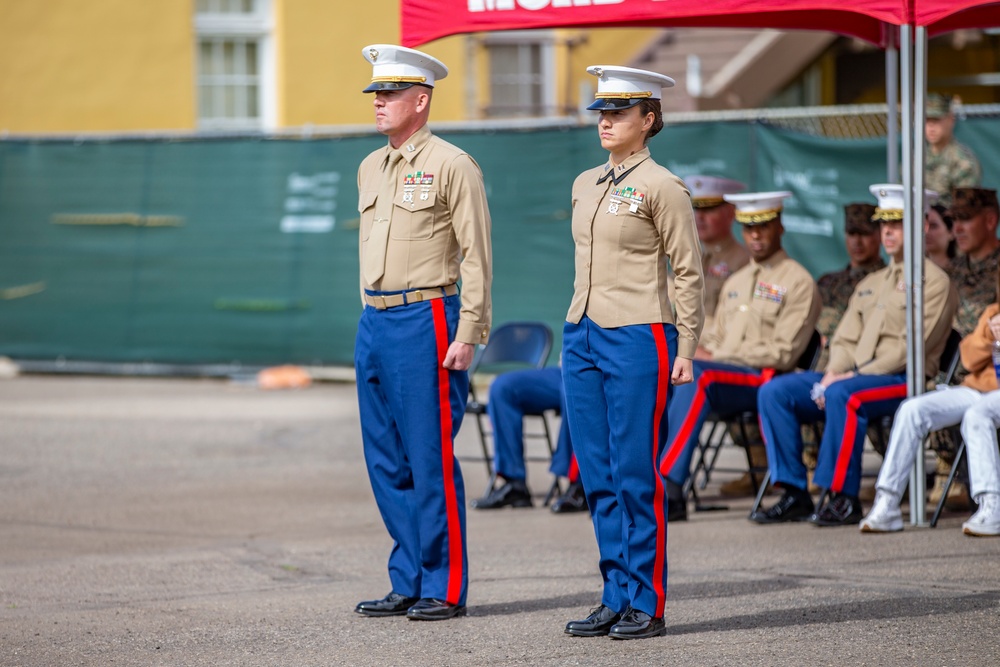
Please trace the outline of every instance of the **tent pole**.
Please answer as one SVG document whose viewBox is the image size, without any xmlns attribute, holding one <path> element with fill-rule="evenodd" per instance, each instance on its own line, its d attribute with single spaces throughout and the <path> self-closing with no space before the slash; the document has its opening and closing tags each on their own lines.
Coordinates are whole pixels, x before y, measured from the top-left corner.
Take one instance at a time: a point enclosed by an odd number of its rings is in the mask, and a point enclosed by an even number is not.
<svg viewBox="0 0 1000 667">
<path fill-rule="evenodd" d="M 912 287 L 912 245 L 909 240 L 912 235 L 913 205 L 914 157 L 913 153 L 914 119 L 913 89 L 914 79 L 913 70 L 914 64 L 912 26 L 904 25 L 900 27 L 900 51 L 902 125 L 901 129 L 902 151 L 902 173 L 904 216 L 904 278 L 907 288 Z M 912 385 L 912 343 L 914 339 L 912 311 L 913 303 L 908 290 L 906 321 L 907 359 L 906 369 L 908 395 Z M 916 506 L 923 503 L 923 495 L 917 495 L 915 475 L 911 470 L 910 489 L 910 523 L 916 523 Z"/>
<path fill-rule="evenodd" d="M 921 26 L 917 28 L 914 42 L 913 117 L 913 176 L 911 233 L 906 242 L 912 264 L 912 282 L 910 292 L 912 296 L 908 303 L 908 317 L 912 322 L 913 337 L 909 339 L 907 368 L 913 368 L 912 373 L 908 372 L 908 396 L 916 396 L 924 393 L 926 382 L 924 359 L 924 243 L 923 227 L 925 147 L 924 136 L 927 69 L 927 43 L 926 28 Z M 922 526 L 925 522 L 924 490 L 925 483 L 923 446 L 916 458 L 911 480 L 915 498 L 911 497 L 911 522 Z"/>
<path fill-rule="evenodd" d="M 900 179 L 899 170 L 898 128 L 899 120 L 899 52 L 893 40 L 895 35 L 891 34 L 885 54 L 887 114 L 887 182 L 898 183 Z M 886 30 L 895 33 L 893 27 L 887 25 Z"/>
</svg>

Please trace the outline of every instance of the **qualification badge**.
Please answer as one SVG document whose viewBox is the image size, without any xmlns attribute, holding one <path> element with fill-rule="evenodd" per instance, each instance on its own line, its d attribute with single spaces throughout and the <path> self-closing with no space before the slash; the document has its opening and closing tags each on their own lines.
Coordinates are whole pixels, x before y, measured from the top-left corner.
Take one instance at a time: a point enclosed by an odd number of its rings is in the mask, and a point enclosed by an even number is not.
<svg viewBox="0 0 1000 667">
<path fill-rule="evenodd" d="M 420 199 L 424 201 L 428 200 L 430 189 L 433 184 L 434 178 L 433 174 L 418 172 L 417 176 L 421 190 Z"/>
</svg>

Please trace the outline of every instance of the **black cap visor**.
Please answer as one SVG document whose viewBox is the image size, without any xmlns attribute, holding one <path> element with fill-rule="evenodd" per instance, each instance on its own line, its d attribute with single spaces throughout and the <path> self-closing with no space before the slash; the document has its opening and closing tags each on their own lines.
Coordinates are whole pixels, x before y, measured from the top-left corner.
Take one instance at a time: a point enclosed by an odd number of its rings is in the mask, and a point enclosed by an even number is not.
<svg viewBox="0 0 1000 667">
<path fill-rule="evenodd" d="M 412 82 L 396 82 L 380 81 L 378 82 L 373 82 L 361 92 L 365 93 L 369 93 L 386 90 L 401 90 L 409 88 L 416 84 Z"/>
<path fill-rule="evenodd" d="M 602 98 L 595 100 L 592 104 L 587 107 L 587 110 L 608 111 L 624 110 L 637 105 L 644 99 L 651 99 L 646 97 L 639 97 L 635 98 Z"/>
</svg>

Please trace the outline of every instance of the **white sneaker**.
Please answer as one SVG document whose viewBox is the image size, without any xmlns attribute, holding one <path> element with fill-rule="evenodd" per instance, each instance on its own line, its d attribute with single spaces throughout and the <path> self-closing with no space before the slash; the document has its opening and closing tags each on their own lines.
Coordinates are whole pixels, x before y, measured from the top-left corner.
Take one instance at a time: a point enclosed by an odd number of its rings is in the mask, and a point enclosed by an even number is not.
<svg viewBox="0 0 1000 667">
<path fill-rule="evenodd" d="M 875 533 L 898 532 L 903 530 L 903 522 L 899 499 L 894 495 L 881 489 L 877 489 L 874 504 L 867 516 L 860 523 L 860 531 L 864 533 Z"/>
<path fill-rule="evenodd" d="M 1000 536 L 1000 494 L 994 493 L 983 493 L 978 496 L 979 509 L 969 520 L 963 523 L 963 531 L 966 535 L 975 536 Z"/>
</svg>

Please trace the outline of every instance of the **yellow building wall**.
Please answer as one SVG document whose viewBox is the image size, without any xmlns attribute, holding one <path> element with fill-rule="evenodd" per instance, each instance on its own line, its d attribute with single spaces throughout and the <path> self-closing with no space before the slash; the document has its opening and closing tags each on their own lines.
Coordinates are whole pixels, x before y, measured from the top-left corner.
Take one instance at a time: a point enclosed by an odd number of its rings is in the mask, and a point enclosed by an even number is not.
<svg viewBox="0 0 1000 667">
<path fill-rule="evenodd" d="M 0 0 L 0 132 L 51 132 L 191 129 L 195 124 L 194 54 L 191 0 Z"/>
<path fill-rule="evenodd" d="M 194 130 L 197 126 L 194 0 L 0 0 L 0 131 L 15 133 Z M 277 127 L 373 124 L 372 97 L 359 92 L 370 82 L 371 70 L 360 51 L 370 43 L 399 43 L 399 0 L 364 0 L 355 3 L 324 0 L 272 0 Z M 580 81 L 593 79 L 584 72 L 587 65 L 625 63 L 657 33 L 654 29 L 557 30 L 555 97 L 560 108 L 572 110 L 579 106 Z M 489 101 L 488 60 L 479 38 L 459 34 L 418 47 L 445 62 L 451 73 L 435 90 L 432 119 L 438 121 L 474 120 Z"/>
<path fill-rule="evenodd" d="M 371 65 L 362 57 L 362 47 L 375 43 L 400 43 L 399 0 L 361 0 L 357 2 L 332 2 L 328 0 L 279 0 L 276 5 L 276 20 L 281 32 L 278 41 L 279 124 L 288 127 L 307 125 L 374 124 L 372 96 L 360 92 L 371 81 Z M 450 75 L 435 88 L 431 119 L 438 121 L 452 121 L 466 119 L 465 82 L 466 73 L 465 40 L 464 36 L 454 36 L 417 47 L 448 65 Z"/>
</svg>

